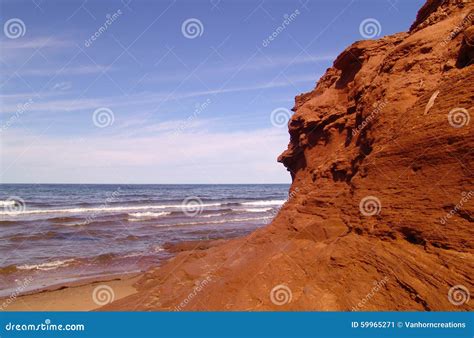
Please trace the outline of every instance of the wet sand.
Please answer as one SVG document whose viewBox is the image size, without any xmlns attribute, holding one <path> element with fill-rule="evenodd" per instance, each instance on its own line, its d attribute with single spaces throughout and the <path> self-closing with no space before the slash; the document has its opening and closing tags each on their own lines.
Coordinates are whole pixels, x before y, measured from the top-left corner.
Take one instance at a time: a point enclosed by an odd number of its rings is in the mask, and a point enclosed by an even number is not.
<svg viewBox="0 0 474 338">
<path fill-rule="evenodd" d="M 16 297 L 10 297 L 0 298 L 0 311 L 92 311 L 118 300 L 136 293 L 139 286 L 139 280 L 147 273 L 136 273 L 96 277 L 98 278 L 84 279 L 73 282 L 59 284 L 42 289 L 32 291 Z M 184 252 L 205 250 L 229 241 L 225 239 L 217 240 L 189 241 L 171 244 L 170 242 L 164 245 L 167 251 L 174 255 Z"/>
</svg>

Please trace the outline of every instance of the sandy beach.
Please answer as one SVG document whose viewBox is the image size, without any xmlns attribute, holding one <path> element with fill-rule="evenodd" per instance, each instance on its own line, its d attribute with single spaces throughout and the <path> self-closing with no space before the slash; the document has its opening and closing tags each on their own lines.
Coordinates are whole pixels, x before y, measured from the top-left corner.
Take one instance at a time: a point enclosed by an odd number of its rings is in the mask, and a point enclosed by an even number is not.
<svg viewBox="0 0 474 338">
<path fill-rule="evenodd" d="M 79 280 L 74 282 L 58 284 L 45 288 L 25 293 L 17 296 L 0 298 L 0 302 L 1 310 L 8 311 L 91 311 L 96 310 L 112 302 L 137 293 L 140 286 L 140 281 L 146 280 L 145 276 L 152 273 L 151 269 L 150 271 L 138 273 L 104 276 L 93 278 Z M 218 240 L 187 241 L 178 243 L 168 243 L 164 245 L 165 249 L 174 256 L 186 252 L 206 250 L 227 242 L 227 240 Z"/>
<path fill-rule="evenodd" d="M 3 310 L 8 311 L 91 311 L 101 307 L 101 301 L 104 302 L 111 298 L 106 299 L 113 293 L 113 299 L 117 300 L 136 293 L 134 285 L 140 277 L 140 274 L 132 274 L 118 276 L 102 277 L 98 279 L 94 279 L 84 280 L 68 284 L 54 286 L 31 293 L 19 296 L 9 301 L 7 297 L 0 300 L 0 304 L 4 304 Z M 94 290 L 96 290 L 96 301 L 94 301 Z M 107 290 L 113 290 L 112 293 L 107 293 Z"/>
</svg>

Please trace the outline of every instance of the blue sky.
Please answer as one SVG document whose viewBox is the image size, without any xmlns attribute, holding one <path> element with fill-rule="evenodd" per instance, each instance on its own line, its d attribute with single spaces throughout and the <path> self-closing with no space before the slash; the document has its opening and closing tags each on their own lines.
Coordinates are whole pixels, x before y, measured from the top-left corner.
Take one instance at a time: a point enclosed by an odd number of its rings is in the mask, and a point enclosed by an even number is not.
<svg viewBox="0 0 474 338">
<path fill-rule="evenodd" d="M 310 90 L 339 53 L 354 41 L 386 35 L 407 30 L 424 1 L 413 0 L 251 1 L 210 0 L 196 1 L 146 1 L 138 0 L 90 1 L 2 0 L 1 5 L 0 76 L 0 182 L 8 183 L 290 183 L 289 173 L 275 159 L 286 147 L 289 138 L 285 124 L 296 95 Z M 361 31 L 364 19 L 373 25 Z"/>
</svg>

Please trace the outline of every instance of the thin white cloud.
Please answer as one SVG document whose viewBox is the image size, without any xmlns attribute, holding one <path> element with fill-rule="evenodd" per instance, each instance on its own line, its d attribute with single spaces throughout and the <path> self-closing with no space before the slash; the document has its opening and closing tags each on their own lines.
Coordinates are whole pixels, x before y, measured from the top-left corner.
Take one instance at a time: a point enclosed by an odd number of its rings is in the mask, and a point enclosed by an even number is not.
<svg viewBox="0 0 474 338">
<path fill-rule="evenodd" d="M 51 88 L 52 91 L 66 91 L 71 89 L 72 87 L 72 82 L 68 81 L 62 81 L 64 82 L 59 82 L 52 85 Z"/>
<path fill-rule="evenodd" d="M 244 86 L 233 86 L 201 91 L 187 92 L 181 92 L 177 94 L 173 94 L 168 97 L 171 99 L 178 99 L 211 95 L 215 95 L 229 93 L 258 90 L 292 86 L 298 83 L 313 81 L 316 82 L 318 77 L 314 76 L 302 76 L 300 77 L 293 77 L 292 79 L 275 81 L 265 82 Z"/>
<path fill-rule="evenodd" d="M 151 92 L 134 94 L 127 96 L 96 98 L 77 98 L 51 99 L 47 96 L 40 95 L 38 98 L 33 97 L 33 103 L 30 110 L 34 112 L 62 113 L 75 111 L 94 110 L 100 107 L 107 107 L 113 109 L 119 109 L 128 110 L 128 107 L 133 107 L 135 115 L 139 112 L 137 106 L 143 107 L 149 105 L 151 109 L 139 108 L 144 112 L 152 113 L 160 110 L 164 104 L 168 101 L 238 92 L 251 91 L 294 86 L 301 83 L 316 82 L 320 75 L 302 75 L 282 79 L 277 81 L 263 82 L 251 85 L 233 86 L 197 91 L 177 91 L 176 93 L 168 92 Z M 0 113 L 12 113 L 16 111 L 19 103 L 25 102 L 32 98 L 31 94 L 25 93 L 23 98 L 20 94 L 7 96 L 3 97 L 4 102 L 0 107 Z"/>
<path fill-rule="evenodd" d="M 0 61 L 5 64 L 16 63 L 17 59 L 22 58 L 29 57 L 38 51 L 41 51 L 41 53 L 46 54 L 74 46 L 73 45 L 72 41 L 55 37 L 39 37 L 35 38 L 9 39 L 3 38 L 0 42 Z"/>
<path fill-rule="evenodd" d="M 92 136 L 85 138 L 61 138 L 8 131 L 2 135 L 1 172 L 0 181 L 5 182 L 47 182 L 56 183 L 63 182 L 86 183 L 187 183 L 260 183 L 289 182 L 289 176 L 284 167 L 276 162 L 276 158 L 281 151 L 286 148 L 288 137 L 286 130 L 278 128 L 234 132 L 230 133 L 197 131 L 191 132 L 185 131 L 174 138 L 167 134 L 158 134 L 154 136 L 142 136 L 131 139 L 118 135 L 112 137 L 103 135 L 104 129 L 96 128 Z"/>
<path fill-rule="evenodd" d="M 61 48 L 73 46 L 73 42 L 65 39 L 61 39 L 56 37 L 34 37 L 36 38 L 8 39 L 2 39 L 0 43 L 1 43 L 1 48 L 3 51 L 8 50 L 8 51 L 15 50 L 33 49 L 54 48 Z"/>
<path fill-rule="evenodd" d="M 37 113 L 40 112 L 50 112 L 52 113 L 77 111 L 90 109 L 94 110 L 100 107 L 104 107 L 105 100 L 97 99 L 48 99 L 44 96 L 25 95 L 25 98 L 18 98 L 13 102 L 4 102 L 0 107 L 0 112 L 4 114 L 10 114 L 16 112 L 18 108 L 18 104 L 23 104 L 21 103 L 32 101 L 29 111 Z"/>
<path fill-rule="evenodd" d="M 325 63 L 334 61 L 338 54 L 329 54 L 327 55 L 304 55 L 296 57 L 286 56 L 270 57 L 264 56 L 254 57 L 249 60 L 235 62 L 227 61 L 227 64 L 217 67 L 214 65 L 199 70 L 199 74 L 214 75 L 219 75 L 226 74 L 230 75 L 236 73 L 236 72 L 245 74 L 247 72 L 252 71 L 253 74 L 256 71 L 262 71 L 274 68 L 280 69 L 294 65 L 299 65 L 311 63 Z M 190 72 L 175 72 L 172 74 L 148 75 L 141 81 L 148 83 L 161 83 L 180 82 L 187 78 Z"/>
<path fill-rule="evenodd" d="M 294 65 L 298 65 L 311 63 L 315 63 L 330 62 L 334 60 L 337 55 L 301 55 L 297 57 L 287 56 L 276 56 L 267 57 L 265 56 L 259 57 L 246 64 L 245 69 L 250 70 L 270 68 L 279 68 L 286 67 Z"/>
<path fill-rule="evenodd" d="M 196 132 L 201 132 L 217 122 L 222 120 L 222 118 L 203 118 L 190 114 L 188 118 L 180 119 L 174 119 L 156 123 L 157 122 L 151 122 L 145 117 L 141 118 L 135 117 L 116 124 L 114 130 L 111 130 L 111 135 L 119 135 L 129 137 L 140 137 L 146 135 L 155 135 L 159 134 L 164 135 L 168 135 L 171 137 L 176 137 L 182 134 Z"/>
<path fill-rule="evenodd" d="M 112 70 L 109 67 L 101 65 L 84 65 L 80 66 L 75 66 L 63 68 L 45 68 L 43 67 L 39 68 L 21 69 L 14 72 L 18 74 L 24 76 L 46 76 L 50 77 L 56 75 L 56 76 L 61 75 L 83 75 L 100 73 Z"/>
</svg>

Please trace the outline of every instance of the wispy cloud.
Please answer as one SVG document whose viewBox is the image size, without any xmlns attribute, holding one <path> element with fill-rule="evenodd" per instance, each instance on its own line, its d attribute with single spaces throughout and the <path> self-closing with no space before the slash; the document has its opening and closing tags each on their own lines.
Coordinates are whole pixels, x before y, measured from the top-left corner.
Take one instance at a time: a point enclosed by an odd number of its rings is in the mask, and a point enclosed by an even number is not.
<svg viewBox="0 0 474 338">
<path fill-rule="evenodd" d="M 65 39 L 54 37 L 33 37 L 35 38 L 13 39 L 3 39 L 0 41 L 2 49 L 10 51 L 13 50 L 35 49 L 52 48 L 60 48 L 69 47 L 74 45 L 73 41 Z"/>
<path fill-rule="evenodd" d="M 35 53 L 39 52 L 44 53 L 48 53 L 74 46 L 72 42 L 74 41 L 55 37 L 45 37 L 25 38 L 27 37 L 20 39 L 10 39 L 4 38 L 0 40 L 0 61 L 6 64 L 15 63 L 19 57 L 29 57 Z"/>
<path fill-rule="evenodd" d="M 238 73 L 244 75 L 251 71 L 254 75 L 256 71 L 267 71 L 273 69 L 277 69 L 278 70 L 287 67 L 309 64 L 322 64 L 332 62 L 337 56 L 337 54 L 330 54 L 326 55 L 317 55 L 313 56 L 309 55 L 302 55 L 297 57 L 287 56 L 265 56 L 267 55 L 255 56 L 248 60 L 225 60 L 224 64 L 217 66 L 213 65 L 209 67 L 203 67 L 199 70 L 199 74 L 206 74 L 206 76 L 217 76 L 222 77 L 223 73 L 230 75 Z M 171 74 L 163 74 L 155 75 L 151 73 L 144 76 L 143 81 L 147 83 L 163 83 L 178 82 L 182 81 L 188 77 L 191 71 L 174 72 Z"/>
<path fill-rule="evenodd" d="M 86 138 L 79 137 L 64 139 L 18 132 L 8 132 L 2 135 L 2 141 L 5 146 L 0 159 L 6 164 L 2 168 L 0 180 L 12 182 L 24 181 L 33 182 L 150 183 L 178 182 L 183 183 L 249 183 L 249 177 L 254 183 L 288 182 L 289 176 L 276 161 L 277 156 L 287 145 L 287 132 L 281 129 L 273 128 L 228 133 L 199 131 L 185 132 L 177 137 L 159 133 L 153 136 L 139 136 L 129 139 L 122 135 L 104 136 L 101 129 L 97 129 L 97 134 Z M 55 154 L 51 157 L 51 148 Z"/>
<path fill-rule="evenodd" d="M 337 54 L 330 54 L 328 55 L 301 55 L 296 57 L 292 56 L 261 56 L 250 62 L 245 65 L 244 69 L 250 70 L 270 68 L 279 68 L 286 67 L 294 65 L 299 65 L 311 63 L 315 63 L 330 62 L 336 58 Z"/>
<path fill-rule="evenodd" d="M 315 83 L 318 78 L 316 75 L 305 75 L 307 76 L 294 77 L 283 80 L 264 82 L 259 83 L 250 85 L 242 86 L 233 86 L 225 87 L 202 91 L 186 92 L 171 96 L 174 98 L 186 98 L 199 96 L 212 95 L 216 95 L 220 94 L 246 91 L 250 91 L 268 89 L 292 86 L 298 83 L 314 81 Z"/>
<path fill-rule="evenodd" d="M 99 65 L 85 65 L 79 66 L 67 67 L 62 69 L 52 68 L 45 68 L 43 67 L 39 68 L 19 69 L 14 72 L 23 76 L 43 76 L 64 75 L 83 75 L 101 73 L 105 71 L 109 71 L 112 69 L 105 66 Z"/>
<path fill-rule="evenodd" d="M 37 112 L 63 112 L 93 109 L 103 106 L 106 101 L 99 99 L 89 99 L 85 98 L 71 99 L 50 99 L 48 95 L 36 96 L 32 94 L 25 94 L 23 98 L 16 97 L 14 101 L 8 102 L 7 103 L 4 97 L 5 102 L 1 105 L 0 110 L 1 113 L 11 113 L 17 110 L 18 103 L 26 102 L 31 99 L 34 101 L 30 110 Z"/>
<path fill-rule="evenodd" d="M 303 75 L 285 78 L 276 81 L 262 82 L 250 85 L 234 86 L 215 88 L 207 90 L 187 91 L 178 91 L 175 93 L 168 91 L 137 93 L 126 96 L 118 96 L 98 98 L 56 98 L 54 94 L 59 95 L 62 93 L 46 93 L 36 96 L 29 93 L 6 95 L 1 95 L 0 98 L 4 103 L 0 106 L 0 113 L 11 113 L 17 111 L 17 104 L 36 97 L 35 102 L 32 106 L 31 110 L 37 112 L 62 113 L 66 112 L 90 110 L 92 111 L 99 107 L 107 107 L 115 109 L 130 110 L 132 107 L 134 115 L 144 112 L 154 113 L 160 110 L 165 103 L 177 100 L 207 96 L 211 96 L 238 92 L 253 91 L 278 88 L 289 87 L 304 83 L 316 82 L 320 75 Z"/>
</svg>

